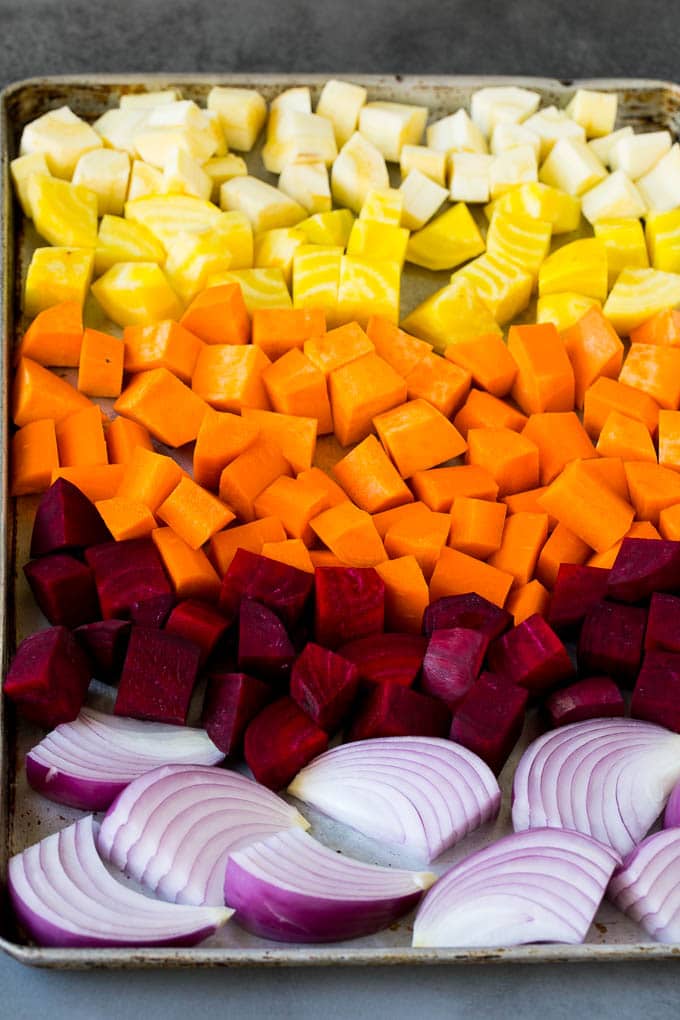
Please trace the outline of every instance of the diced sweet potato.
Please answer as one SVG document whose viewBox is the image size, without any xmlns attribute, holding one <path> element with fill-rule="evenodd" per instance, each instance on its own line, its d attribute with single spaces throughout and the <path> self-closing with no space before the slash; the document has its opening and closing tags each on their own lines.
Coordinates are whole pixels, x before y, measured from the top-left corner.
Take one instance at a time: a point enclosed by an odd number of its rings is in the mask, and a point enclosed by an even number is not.
<svg viewBox="0 0 680 1020">
<path fill-rule="evenodd" d="M 496 774 L 500 772 L 517 741 L 522 731 L 528 694 L 526 689 L 514 685 L 504 678 L 485 671 L 471 688 L 457 708 L 450 730 L 450 739 L 463 745 L 483 759 Z"/>
<path fill-rule="evenodd" d="M 450 710 L 442 701 L 394 683 L 380 683 L 372 686 L 362 700 L 347 734 L 347 739 L 351 741 L 380 737 L 415 735 L 443 737 L 448 733 L 451 720 Z"/>
<path fill-rule="evenodd" d="M 578 644 L 577 657 L 580 671 L 586 675 L 607 674 L 618 682 L 630 686 L 636 681 L 641 661 L 647 614 L 646 609 L 603 600 L 589 610 L 583 621 Z"/>
<path fill-rule="evenodd" d="M 160 557 L 152 540 L 145 538 L 118 542 L 108 542 L 89 547 L 86 552 L 86 561 L 93 568 L 102 617 L 106 619 L 124 619 L 129 617 L 134 603 L 147 601 L 159 595 L 172 595 L 172 589 L 164 571 Z"/>
<path fill-rule="evenodd" d="M 315 578 L 310 573 L 285 563 L 239 548 L 236 552 L 223 578 L 219 604 L 219 609 L 230 619 L 236 618 L 242 598 L 249 597 L 274 610 L 286 626 L 292 626 L 299 620 L 312 589 Z"/>
<path fill-rule="evenodd" d="M 315 724 L 290 697 L 283 697 L 265 707 L 250 723 L 245 732 L 245 759 L 257 781 L 274 790 L 284 788 L 302 768 L 328 747 L 328 737 L 326 732 Z"/>
<path fill-rule="evenodd" d="M 327 733 L 332 734 L 344 723 L 354 701 L 359 685 L 359 673 L 355 664 L 346 658 L 310 641 L 294 664 L 291 675 L 290 692 L 292 698 L 307 715 Z"/>
<path fill-rule="evenodd" d="M 110 620 L 99 620 L 80 626 L 74 631 L 74 635 L 91 660 L 95 678 L 106 683 L 117 683 L 122 669 L 130 633 L 131 623 L 127 620 L 108 619 Z"/>
<path fill-rule="evenodd" d="M 274 683 L 281 683 L 286 680 L 295 657 L 295 650 L 282 622 L 273 610 L 250 598 L 244 598 L 241 603 L 239 614 L 238 667 L 241 671 L 254 674 L 259 678 Z"/>
<path fill-rule="evenodd" d="M 40 610 L 51 624 L 73 628 L 99 618 L 99 606 L 93 572 L 90 567 L 75 557 L 64 553 L 54 553 L 26 563 L 24 572 Z"/>
<path fill-rule="evenodd" d="M 315 627 L 316 641 L 324 646 L 334 648 L 360 637 L 382 631 L 384 627 L 384 583 L 374 568 L 344 567 L 316 567 L 315 576 L 316 599 L 315 604 Z"/>
<path fill-rule="evenodd" d="M 423 623 L 423 632 L 429 636 L 437 629 L 450 629 L 458 627 L 474 630 L 486 635 L 490 642 L 513 626 L 513 619 L 510 613 L 475 593 L 469 593 L 460 595 L 444 596 L 432 602 L 425 611 Z"/>
<path fill-rule="evenodd" d="M 659 651 L 651 651 L 646 653 L 633 693 L 631 705 L 631 716 L 661 725 L 675 732 L 680 732 L 680 655 L 671 652 Z"/>
<path fill-rule="evenodd" d="M 552 692 L 546 700 L 545 707 L 552 726 L 556 727 L 593 718 L 614 717 L 622 717 L 625 713 L 625 705 L 623 697 L 616 683 L 608 676 L 587 677 L 559 690 Z"/>
<path fill-rule="evenodd" d="M 581 565 L 564 563 L 560 565 L 551 600 L 548 615 L 548 622 L 559 634 L 569 634 L 579 627 L 589 610 L 599 603 L 606 593 L 609 574 L 609 570 Z"/>
<path fill-rule="evenodd" d="M 428 643 L 426 638 L 419 635 L 395 633 L 375 633 L 351 641 L 341 646 L 337 653 L 356 665 L 361 680 L 374 683 L 385 682 L 398 683 L 404 686 L 412 686 L 421 668 Z"/>
<path fill-rule="evenodd" d="M 607 596 L 618 601 L 629 603 L 637 603 L 647 599 L 655 592 L 666 592 L 680 590 L 680 542 L 657 539 L 624 538 L 609 576 L 607 588 Z"/>
<path fill-rule="evenodd" d="M 93 503 L 75 485 L 63 478 L 58 478 L 43 494 L 36 510 L 32 534 L 30 553 L 31 558 L 69 549 L 81 549 L 94 544 L 111 541 L 112 537 L 102 518 Z"/>
<path fill-rule="evenodd" d="M 449 629 L 439 629 L 434 631 L 429 641 L 423 664 L 421 687 L 427 693 L 442 700 L 453 710 L 465 696 L 479 676 L 489 643 L 488 637 L 478 631 L 461 627 Z"/>
<path fill-rule="evenodd" d="M 566 648 L 555 632 L 541 615 L 535 614 L 494 642 L 489 649 L 489 664 L 492 671 L 500 674 L 519 686 L 524 687 L 532 694 L 538 694 L 571 678 L 574 673 L 574 668 Z"/>
<path fill-rule="evenodd" d="M 258 679 L 243 673 L 220 672 L 209 674 L 202 716 L 202 724 L 211 739 L 222 752 L 229 756 L 239 755 L 242 749 L 243 739 L 246 728 L 252 719 L 258 714 L 273 697 L 273 690 L 269 685 Z"/>
<path fill-rule="evenodd" d="M 90 664 L 87 656 L 69 630 L 61 625 L 34 633 L 21 642 L 12 661 L 3 685 L 5 694 L 15 702 L 24 717 L 47 728 L 74 720 L 82 707 L 91 676 Z"/>
<path fill-rule="evenodd" d="M 198 646 L 176 635 L 150 628 L 133 626 L 131 633 L 114 709 L 115 714 L 180 725 L 185 723 L 192 693 L 197 677 L 201 651 Z"/>
</svg>

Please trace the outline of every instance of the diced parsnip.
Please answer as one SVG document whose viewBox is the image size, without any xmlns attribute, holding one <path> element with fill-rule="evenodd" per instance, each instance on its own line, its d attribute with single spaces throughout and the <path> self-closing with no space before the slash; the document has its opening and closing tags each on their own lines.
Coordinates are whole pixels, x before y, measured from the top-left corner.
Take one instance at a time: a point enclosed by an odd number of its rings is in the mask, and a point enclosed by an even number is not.
<svg viewBox="0 0 680 1020">
<path fill-rule="evenodd" d="M 536 92 L 514 86 L 493 86 L 474 91 L 471 102 L 471 117 L 484 136 L 489 138 L 498 123 L 521 123 L 537 110 L 541 96 Z"/>
<path fill-rule="evenodd" d="M 607 175 L 606 169 L 585 142 L 563 137 L 557 141 L 541 168 L 539 176 L 542 182 L 578 197 L 604 179 Z"/>
<path fill-rule="evenodd" d="M 97 234 L 97 195 L 89 189 L 49 175 L 33 174 L 28 180 L 27 201 L 35 227 L 39 234 L 51 244 L 69 247 L 95 247 Z"/>
<path fill-rule="evenodd" d="M 94 261 L 94 248 L 41 247 L 34 251 L 28 268 L 24 289 L 24 313 L 31 318 L 44 309 L 66 301 L 76 301 L 82 306 L 88 293 L 92 277 Z"/>
<path fill-rule="evenodd" d="M 160 169 L 164 168 L 174 148 L 180 147 L 201 165 L 215 153 L 218 144 L 205 111 L 200 109 L 194 102 L 185 100 L 151 109 L 134 137 L 136 148 L 143 160 Z"/>
<path fill-rule="evenodd" d="M 67 105 L 48 112 L 27 124 L 23 130 L 20 143 L 20 155 L 28 155 L 41 152 L 45 155 L 50 173 L 58 177 L 70 180 L 80 157 L 85 153 L 103 146 L 102 139 L 92 127 L 74 113 Z"/>
<path fill-rule="evenodd" d="M 611 153 L 614 147 L 621 139 L 632 136 L 634 132 L 631 126 L 626 126 L 602 137 L 593 139 L 587 143 L 590 148 L 604 165 L 610 166 L 610 159 Z"/>
<path fill-rule="evenodd" d="M 446 185 L 446 173 L 447 163 L 446 152 L 442 152 L 426 146 L 416 145 L 404 145 L 401 153 L 400 168 L 402 179 L 406 178 L 411 171 L 416 169 L 441 186 Z"/>
<path fill-rule="evenodd" d="M 645 237 L 649 252 L 650 261 L 653 268 L 669 272 L 680 272 L 680 208 L 662 213 L 654 213 L 647 217 L 645 227 Z"/>
<path fill-rule="evenodd" d="M 454 152 L 449 155 L 450 196 L 453 201 L 472 202 L 477 203 L 488 202 L 490 195 L 490 174 L 494 156 L 486 154 L 461 152 Z"/>
<path fill-rule="evenodd" d="M 192 195 L 201 199 L 209 200 L 212 192 L 212 181 L 208 174 L 202 169 L 201 165 L 182 149 L 176 148 L 170 152 L 163 170 L 163 192 L 169 194 L 179 194 Z"/>
<path fill-rule="evenodd" d="M 212 157 L 203 164 L 203 169 L 208 175 L 212 182 L 211 201 L 219 202 L 219 189 L 224 182 L 238 176 L 247 176 L 248 172 L 245 160 L 236 154 L 229 153 L 223 156 Z"/>
<path fill-rule="evenodd" d="M 490 146 L 491 153 L 495 155 L 520 145 L 530 145 L 535 149 L 537 161 L 540 155 L 541 144 L 539 137 L 530 129 L 523 124 L 505 123 L 498 123 L 494 129 L 491 137 Z"/>
<path fill-rule="evenodd" d="M 125 110 L 148 110 L 159 106 L 168 105 L 179 101 L 181 97 L 178 89 L 173 88 L 165 90 L 136 93 L 128 93 L 121 96 L 119 103 L 120 109 Z"/>
<path fill-rule="evenodd" d="M 404 202 L 404 197 L 400 189 L 387 188 L 383 189 L 372 189 L 367 193 L 361 208 L 359 216 L 360 220 L 370 220 L 395 226 L 400 226 Z"/>
<path fill-rule="evenodd" d="M 605 136 L 613 131 L 617 115 L 618 97 L 616 93 L 584 89 L 578 89 L 566 107 L 566 113 L 578 124 L 583 128 L 588 138 L 597 138 Z"/>
<path fill-rule="evenodd" d="M 585 141 L 585 132 L 582 126 L 573 121 L 565 112 L 554 106 L 549 106 L 538 111 L 526 120 L 525 126 L 541 139 L 541 149 L 539 157 L 539 163 L 547 157 L 556 141 L 562 138 Z"/>
<path fill-rule="evenodd" d="M 140 129 L 149 111 L 143 110 L 121 109 L 112 109 L 104 112 L 93 124 L 93 128 L 109 148 L 125 151 L 133 158 L 138 155 L 135 143 L 135 136 Z"/>
<path fill-rule="evenodd" d="M 304 207 L 309 214 L 330 211 L 332 206 L 329 177 L 326 165 L 321 161 L 300 157 L 285 165 L 279 178 L 278 186 L 282 192 Z"/>
<path fill-rule="evenodd" d="M 364 87 L 335 79 L 331 79 L 323 86 L 317 106 L 316 113 L 332 122 L 337 146 L 341 148 L 357 129 L 360 111 L 367 101 L 367 92 Z"/>
<path fill-rule="evenodd" d="M 637 219 L 645 214 L 646 206 L 637 188 L 626 174 L 618 169 L 581 195 L 583 215 L 593 224 L 601 220 L 630 218 Z"/>
<path fill-rule="evenodd" d="M 224 183 L 220 190 L 220 205 L 222 209 L 240 211 L 248 218 L 255 233 L 279 227 L 293 226 L 305 218 L 305 211 L 303 207 L 276 188 L 255 177 L 247 176 L 234 178 Z"/>
<path fill-rule="evenodd" d="M 215 86 L 210 90 L 207 100 L 207 107 L 218 114 L 223 130 L 227 147 L 241 151 L 250 151 L 264 125 L 267 114 L 267 106 L 263 97 L 255 90 L 236 87 Z"/>
<path fill-rule="evenodd" d="M 255 240 L 254 251 L 254 268 L 277 268 L 281 270 L 287 285 L 290 289 L 292 281 L 293 262 L 295 254 L 299 248 L 306 244 L 306 236 L 302 230 L 292 226 L 292 228 L 278 228 L 260 233 Z"/>
<path fill-rule="evenodd" d="M 385 189 L 389 187 L 389 177 L 385 160 L 381 152 L 366 138 L 357 131 L 343 146 L 333 164 L 331 175 L 331 188 L 333 197 L 336 204 L 350 209 L 358 213 L 361 209 L 367 194 L 372 188 Z"/>
<path fill-rule="evenodd" d="M 304 113 L 311 114 L 312 110 L 311 92 L 308 86 L 296 86 L 285 90 L 277 95 L 272 101 L 271 106 L 271 110 L 293 110 Z"/>
<path fill-rule="evenodd" d="M 121 215 L 127 195 L 130 176 L 130 158 L 128 153 L 109 149 L 91 150 L 80 157 L 75 169 L 71 183 L 87 187 L 97 195 L 99 217 L 106 214 Z"/>
<path fill-rule="evenodd" d="M 210 276 L 220 272 L 252 267 L 253 263 L 253 236 L 250 223 L 242 212 L 223 212 L 210 230 L 197 233 L 178 234 L 169 245 L 165 269 L 172 286 L 185 303 L 189 302 L 205 287 Z"/>
<path fill-rule="evenodd" d="M 649 210 L 656 212 L 665 212 L 680 206 L 680 146 L 676 142 L 667 154 L 663 156 L 652 170 L 637 181 L 637 186 L 640 193 Z"/>
<path fill-rule="evenodd" d="M 28 203 L 28 181 L 31 175 L 38 173 L 49 177 L 50 173 L 44 153 L 37 152 L 32 154 L 18 157 L 10 162 L 10 170 L 17 198 L 26 217 L 31 218 L 31 213 Z"/>
<path fill-rule="evenodd" d="M 423 227 L 434 215 L 449 196 L 447 189 L 437 184 L 418 169 L 413 169 L 402 183 L 400 190 L 403 194 L 403 207 L 401 221 L 403 226 L 411 230 L 417 230 Z"/>
<path fill-rule="evenodd" d="M 428 114 L 427 107 L 382 101 L 366 103 L 361 109 L 359 116 L 359 131 L 366 138 L 380 151 L 386 160 L 399 162 L 401 151 L 404 144 L 419 144 L 424 132 Z"/>
<path fill-rule="evenodd" d="M 99 276 L 117 262 L 156 262 L 161 265 L 165 259 L 165 250 L 162 244 L 144 224 L 125 219 L 119 216 L 104 215 L 100 222 L 95 255 L 95 272 Z"/>
<path fill-rule="evenodd" d="M 609 287 L 612 287 L 621 271 L 627 267 L 645 268 L 649 266 L 647 246 L 640 220 L 633 218 L 617 218 L 615 219 L 605 219 L 594 222 L 593 226 L 595 237 L 604 243 L 607 254 L 608 276 Z M 655 266 L 667 270 L 667 266 Z"/>
<path fill-rule="evenodd" d="M 315 114 L 302 112 L 295 109 L 284 108 L 278 111 L 275 119 L 271 115 L 266 144 L 261 152 L 266 171 L 279 174 L 287 163 L 294 161 L 300 156 L 313 157 L 329 167 L 338 154 L 333 127 L 330 121 Z"/>
<path fill-rule="evenodd" d="M 489 170 L 489 193 L 491 198 L 495 199 L 511 188 L 523 183 L 536 181 L 538 177 L 538 169 L 535 152 L 532 146 L 526 145 L 513 148 L 493 157 Z"/>
<path fill-rule="evenodd" d="M 135 159 L 132 163 L 127 196 L 128 201 L 153 195 L 159 195 L 163 193 L 163 175 L 161 171 L 141 160 Z"/>
<path fill-rule="evenodd" d="M 670 131 L 659 131 L 626 136 L 619 140 L 612 146 L 609 158 L 609 163 L 612 170 L 622 170 L 633 182 L 648 173 L 670 149 L 672 142 Z"/>
<path fill-rule="evenodd" d="M 465 110 L 461 108 L 455 113 L 447 116 L 428 126 L 426 134 L 428 147 L 437 151 L 446 153 L 455 152 L 465 152 L 486 154 L 488 150 L 484 136 Z"/>
<path fill-rule="evenodd" d="M 108 317 L 119 326 L 142 325 L 167 319 L 178 319 L 182 313 L 182 306 L 161 268 L 155 263 L 119 263 L 111 268 L 92 284 L 92 293 Z"/>
<path fill-rule="evenodd" d="M 203 111 L 208 120 L 212 134 L 215 140 L 216 146 L 214 152 L 214 156 L 219 157 L 225 156 L 229 153 L 221 122 L 219 116 L 215 111 L 207 109 Z"/>
</svg>

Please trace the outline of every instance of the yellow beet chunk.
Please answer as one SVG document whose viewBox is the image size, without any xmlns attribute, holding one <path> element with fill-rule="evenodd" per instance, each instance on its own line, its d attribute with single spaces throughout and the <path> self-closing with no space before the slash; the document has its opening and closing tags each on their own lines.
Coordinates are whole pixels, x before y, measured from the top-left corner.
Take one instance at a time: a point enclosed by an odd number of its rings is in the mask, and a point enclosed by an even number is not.
<svg viewBox="0 0 680 1020">
<path fill-rule="evenodd" d="M 82 307 L 89 289 L 94 266 L 94 250 L 90 248 L 46 247 L 35 249 L 26 276 L 24 292 L 24 313 L 31 318 L 46 308 L 67 301 L 77 301 Z"/>
<path fill-rule="evenodd" d="M 221 216 L 219 208 L 210 202 L 193 196 L 183 195 L 154 195 L 126 201 L 124 213 L 126 219 L 144 223 L 166 248 L 178 234 L 183 232 L 196 233 L 210 230 L 215 227 Z"/>
<path fill-rule="evenodd" d="M 543 295 L 571 291 L 604 301 L 607 296 L 608 279 L 607 256 L 606 248 L 603 242 L 595 237 L 575 241 L 565 245 L 549 255 L 540 267 L 538 279 L 539 296 Z"/>
<path fill-rule="evenodd" d="M 169 245 L 164 269 L 173 288 L 185 303 L 189 303 L 207 284 L 208 279 L 217 273 L 251 267 L 253 263 L 253 235 L 249 222 L 240 212 L 222 213 L 210 231 L 198 233 L 180 233 Z"/>
<path fill-rule="evenodd" d="M 668 212 L 652 213 L 646 218 L 645 233 L 652 268 L 668 272 L 680 272 L 680 209 L 674 209 Z"/>
<path fill-rule="evenodd" d="M 129 262 L 117 264 L 111 268 L 92 285 L 92 292 L 108 317 L 119 326 L 145 325 L 167 319 L 179 319 L 182 313 L 182 306 L 163 271 L 155 262 Z"/>
<path fill-rule="evenodd" d="M 551 228 L 550 222 L 531 217 L 517 214 L 508 215 L 497 211 L 491 220 L 486 240 L 487 254 L 498 256 L 523 268 L 532 275 L 536 275 L 550 248 Z"/>
<path fill-rule="evenodd" d="M 603 312 L 619 335 L 625 335 L 664 308 L 673 307 L 680 303 L 680 275 L 652 269 L 640 269 L 626 268 L 620 274 L 606 301 Z"/>
<path fill-rule="evenodd" d="M 553 234 L 575 231 L 579 227 L 581 208 L 580 199 L 549 185 L 539 182 L 527 182 L 506 192 L 500 198 L 485 206 L 485 212 L 490 221 L 496 213 L 512 216 L 518 215 L 546 221 L 551 224 Z"/>
<path fill-rule="evenodd" d="M 244 269 L 219 273 L 210 276 L 207 281 L 207 287 L 219 286 L 230 283 L 236 283 L 240 285 L 246 307 L 251 315 L 257 308 L 288 308 L 292 307 L 291 295 L 287 287 L 283 273 L 280 268 L 258 268 L 256 269 Z"/>
<path fill-rule="evenodd" d="M 165 250 L 162 244 L 144 224 L 130 221 L 118 216 L 105 215 L 100 222 L 94 261 L 95 271 L 99 276 L 118 262 L 155 262 L 161 265 L 165 258 Z"/>
<path fill-rule="evenodd" d="M 337 310 L 342 248 L 320 247 L 316 251 L 314 246 L 304 246 L 296 251 L 293 261 L 293 304 L 295 308 L 316 307 L 324 310 L 328 326 L 337 325 Z"/>
<path fill-rule="evenodd" d="M 485 249 L 484 241 L 475 221 L 465 204 L 458 203 L 434 219 L 420 230 L 412 234 L 407 247 L 406 260 L 412 263 L 436 271 L 454 268 L 464 262 L 482 253 Z"/>
<path fill-rule="evenodd" d="M 94 248 L 97 242 L 97 195 L 87 188 L 45 174 L 35 174 L 30 177 L 27 187 L 27 200 L 37 232 L 52 245 Z"/>
<path fill-rule="evenodd" d="M 473 287 L 478 297 L 487 307 L 496 322 L 502 325 L 515 317 L 529 304 L 533 283 L 533 277 L 527 270 L 499 255 L 493 255 L 487 252 L 452 275 L 451 282 L 458 280 L 465 280 Z"/>
<path fill-rule="evenodd" d="M 305 233 L 300 229 L 294 228 L 276 228 L 259 234 L 255 240 L 254 263 L 255 268 L 277 268 L 282 271 L 286 284 L 290 287 L 292 280 L 293 262 L 295 254 L 299 248 L 308 242 Z"/>
<path fill-rule="evenodd" d="M 43 152 L 36 152 L 31 154 L 18 157 L 10 161 L 10 171 L 16 196 L 26 217 L 30 219 L 32 215 L 28 200 L 28 185 L 31 178 L 34 174 L 51 175 Z"/>
<path fill-rule="evenodd" d="M 591 307 L 601 308 L 601 302 L 591 297 L 572 292 L 545 295 L 537 300 L 536 323 L 542 323 L 553 322 L 559 332 L 563 332 L 582 318 Z"/>
<path fill-rule="evenodd" d="M 647 268 L 649 264 L 647 246 L 641 223 L 636 219 L 622 219 L 602 220 L 595 223 L 593 227 L 595 237 L 604 243 L 607 255 L 608 273 L 608 286 L 612 287 L 621 271 L 626 267 L 637 268 Z M 677 267 L 680 268 L 680 260 Z"/>
<path fill-rule="evenodd" d="M 396 324 L 399 318 L 400 281 L 401 275 L 399 262 L 382 259 L 346 255 L 341 257 L 336 316 L 336 321 L 341 323 L 355 321 L 365 324 L 372 314 L 381 315 Z"/>
<path fill-rule="evenodd" d="M 354 220 L 354 216 L 350 209 L 338 209 L 330 212 L 318 213 L 309 217 L 297 224 L 297 229 L 303 231 L 309 244 L 338 246 L 344 249 L 347 245 Z"/>
<path fill-rule="evenodd" d="M 406 317 L 402 324 L 404 330 L 431 343 L 439 353 L 444 353 L 449 344 L 468 341 L 490 333 L 502 333 L 499 325 L 487 306 L 477 294 L 473 285 L 466 279 L 458 279 L 433 294 Z"/>
<path fill-rule="evenodd" d="M 409 239 L 409 231 L 405 228 L 388 223 L 375 220 L 364 219 L 360 217 L 353 225 L 347 245 L 347 255 L 356 256 L 362 256 L 375 260 L 382 259 L 396 261 L 402 268 Z"/>
<path fill-rule="evenodd" d="M 403 207 L 403 193 L 398 189 L 389 188 L 381 189 L 376 188 L 369 191 L 364 200 L 359 216 L 359 220 L 367 220 L 398 227 L 401 222 Z"/>
</svg>

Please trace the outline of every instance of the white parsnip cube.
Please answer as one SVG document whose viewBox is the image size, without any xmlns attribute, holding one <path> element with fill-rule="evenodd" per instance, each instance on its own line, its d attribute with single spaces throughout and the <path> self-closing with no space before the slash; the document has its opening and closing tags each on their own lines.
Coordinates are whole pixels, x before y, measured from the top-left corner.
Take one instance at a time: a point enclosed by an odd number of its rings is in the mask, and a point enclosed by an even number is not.
<svg viewBox="0 0 680 1020">
<path fill-rule="evenodd" d="M 589 147 L 604 165 L 611 167 L 610 160 L 612 150 L 619 141 L 634 134 L 632 127 L 627 126 L 600 138 L 595 138 L 588 142 Z"/>
<path fill-rule="evenodd" d="M 489 138 L 498 123 L 521 123 L 537 110 L 541 96 L 536 92 L 514 86 L 494 86 L 478 90 L 473 94 L 471 102 L 471 117 L 484 136 Z"/>
<path fill-rule="evenodd" d="M 299 112 L 311 114 L 312 110 L 311 92 L 308 86 L 296 86 L 283 91 L 272 100 L 271 105 L 271 110 L 295 110 Z"/>
<path fill-rule="evenodd" d="M 220 205 L 222 209 L 239 211 L 245 215 L 251 224 L 254 233 L 281 227 L 293 226 L 306 217 L 304 208 L 280 190 L 254 176 L 236 177 L 224 183 L 220 190 Z"/>
<path fill-rule="evenodd" d="M 569 138 L 579 141 L 585 141 L 585 132 L 582 126 L 576 123 L 563 111 L 554 106 L 549 106 L 540 110 L 526 120 L 525 126 L 540 138 L 541 144 L 539 163 L 547 157 L 556 141 L 562 138 Z"/>
<path fill-rule="evenodd" d="M 224 182 L 238 176 L 246 176 L 248 172 L 245 160 L 241 157 L 232 153 L 226 155 L 212 157 L 203 164 L 203 169 L 212 181 L 212 201 L 219 201 L 219 189 Z"/>
<path fill-rule="evenodd" d="M 401 221 L 402 225 L 410 230 L 417 230 L 424 226 L 437 211 L 449 195 L 448 190 L 433 181 L 419 170 L 413 169 L 401 184 L 400 190 L 403 194 L 403 207 Z"/>
<path fill-rule="evenodd" d="M 103 147 L 102 139 L 90 125 L 74 114 L 68 106 L 63 106 L 47 113 L 27 124 L 23 129 L 20 145 L 20 155 L 29 155 L 35 153 L 44 153 L 50 174 L 70 181 L 79 158 L 85 153 Z"/>
<path fill-rule="evenodd" d="M 250 151 L 264 125 L 267 114 L 267 105 L 263 97 L 255 90 L 236 87 L 214 86 L 208 94 L 207 107 L 218 114 L 222 125 L 227 146 L 240 151 Z"/>
<path fill-rule="evenodd" d="M 538 178 L 538 168 L 535 151 L 532 146 L 526 145 L 513 148 L 493 157 L 489 170 L 489 194 L 491 199 L 495 199 L 509 189 L 526 182 L 535 182 Z"/>
<path fill-rule="evenodd" d="M 461 108 L 455 113 L 441 119 L 428 126 L 427 131 L 427 144 L 429 148 L 446 153 L 455 152 L 466 152 L 486 154 L 488 150 L 485 138 L 479 128 L 471 119 L 465 110 Z"/>
<path fill-rule="evenodd" d="M 472 202 L 488 202 L 490 195 L 490 176 L 491 166 L 495 157 L 488 154 L 466 153 L 453 153 L 449 156 L 450 178 L 450 196 L 453 201 Z"/>
<path fill-rule="evenodd" d="M 93 124 L 93 128 L 102 139 L 107 147 L 127 152 L 132 158 L 138 154 L 134 140 L 144 121 L 148 111 L 112 109 L 104 112 Z"/>
<path fill-rule="evenodd" d="M 680 145 L 675 143 L 650 172 L 637 181 L 637 187 L 648 209 L 654 212 L 665 212 L 680 206 Z"/>
<path fill-rule="evenodd" d="M 224 135 L 224 133 L 220 119 L 218 115 L 215 111 L 205 110 L 205 114 L 209 122 L 210 128 L 216 143 L 214 156 L 221 157 L 228 154 L 228 149 Z"/>
<path fill-rule="evenodd" d="M 632 180 L 636 180 L 648 173 L 671 148 L 672 141 L 670 131 L 660 131 L 632 135 L 622 138 L 612 147 L 609 162 L 612 170 L 621 170 Z"/>
<path fill-rule="evenodd" d="M 217 148 L 217 141 L 205 111 L 201 110 L 193 101 L 181 101 L 152 109 L 144 119 L 140 128 L 134 136 L 134 142 L 138 153 L 144 161 L 162 170 L 176 148 L 180 148 L 200 164 L 204 162 L 214 154 Z"/>
<path fill-rule="evenodd" d="M 361 86 L 332 78 L 323 86 L 315 113 L 331 121 L 333 125 L 337 147 L 341 148 L 357 129 L 360 111 L 367 101 L 367 90 Z"/>
<path fill-rule="evenodd" d="M 578 197 L 607 176 L 607 172 L 604 166 L 584 141 L 580 141 L 568 138 L 562 138 L 557 141 L 541 168 L 539 177 L 542 182 Z"/>
<path fill-rule="evenodd" d="M 85 153 L 79 160 L 74 171 L 72 182 L 87 187 L 97 195 L 99 217 L 107 214 L 122 215 L 127 195 L 130 176 L 130 158 L 128 153 L 109 149 L 101 149 Z"/>
<path fill-rule="evenodd" d="M 583 89 L 578 89 L 567 106 L 566 113 L 578 124 L 584 128 L 587 138 L 602 137 L 612 132 L 616 121 L 618 98 L 616 92 L 607 92 Z"/>
<path fill-rule="evenodd" d="M 418 170 L 437 184 L 444 186 L 446 182 L 447 156 L 446 152 L 438 151 L 425 146 L 411 145 L 404 145 L 401 152 L 400 167 L 402 179 L 405 179 L 412 170 Z"/>
<path fill-rule="evenodd" d="M 315 114 L 302 112 L 292 109 L 278 110 L 276 118 L 271 117 L 267 140 L 262 151 L 262 157 L 265 167 L 269 172 L 279 174 L 287 163 L 295 161 L 300 157 L 322 162 L 329 167 L 338 154 L 333 127 L 330 121 Z"/>
<path fill-rule="evenodd" d="M 582 212 L 591 224 L 603 220 L 633 218 L 640 218 L 645 214 L 646 206 L 636 186 L 620 169 L 609 175 L 603 180 L 582 195 Z"/>
<path fill-rule="evenodd" d="M 127 197 L 128 201 L 153 195 L 163 194 L 163 172 L 141 160 L 133 160 L 130 176 Z"/>
<path fill-rule="evenodd" d="M 387 161 L 399 162 L 403 144 L 420 144 L 428 115 L 427 107 L 389 102 L 378 101 L 368 103 L 361 108 L 359 116 L 359 132 L 379 150 Z"/>
<path fill-rule="evenodd" d="M 351 209 L 358 213 L 361 209 L 367 194 L 372 189 L 385 189 L 389 187 L 389 177 L 385 160 L 381 152 L 359 132 L 355 132 L 342 148 L 333 164 L 331 175 L 331 186 L 333 198 L 337 205 Z"/>
<path fill-rule="evenodd" d="M 280 190 L 305 208 L 310 215 L 331 210 L 332 204 L 328 171 L 324 161 L 308 160 L 302 157 L 297 160 L 286 164 L 281 173 L 278 184 Z"/>
<path fill-rule="evenodd" d="M 40 152 L 18 157 L 11 161 L 10 170 L 16 195 L 25 216 L 31 219 L 31 211 L 28 202 L 28 181 L 33 174 L 38 173 L 49 177 L 50 173 L 44 153 Z"/>
<path fill-rule="evenodd" d="M 140 93 L 131 93 L 125 94 L 120 97 L 119 106 L 121 110 L 142 110 L 146 111 L 159 106 L 168 105 L 179 101 L 181 97 L 179 91 L 173 88 L 165 90 Z"/>
<path fill-rule="evenodd" d="M 541 144 L 539 137 L 523 124 L 501 123 L 494 128 L 491 138 L 490 145 L 491 152 L 496 155 L 520 145 L 530 145 L 535 149 L 537 161 L 540 155 Z"/>
<path fill-rule="evenodd" d="M 170 194 L 180 194 L 191 195 L 206 200 L 211 198 L 213 183 L 211 177 L 203 170 L 202 166 L 181 149 L 177 148 L 171 152 L 163 171 L 163 192 Z"/>
</svg>

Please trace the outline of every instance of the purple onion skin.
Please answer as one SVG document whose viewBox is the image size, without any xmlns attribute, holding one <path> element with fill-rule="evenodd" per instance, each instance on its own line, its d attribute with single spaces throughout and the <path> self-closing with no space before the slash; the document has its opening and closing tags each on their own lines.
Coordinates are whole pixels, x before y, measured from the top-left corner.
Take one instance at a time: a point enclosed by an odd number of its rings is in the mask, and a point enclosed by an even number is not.
<svg viewBox="0 0 680 1020">
<path fill-rule="evenodd" d="M 106 810 L 127 785 L 130 781 L 99 781 L 73 777 L 57 771 L 50 777 L 51 768 L 35 760 L 29 753 L 26 758 L 26 775 L 30 786 L 37 792 L 48 799 L 60 804 L 88 811 L 99 811 Z"/>
<path fill-rule="evenodd" d="M 680 782 L 674 788 L 667 803 L 664 815 L 663 825 L 664 829 L 680 827 Z"/>
</svg>

